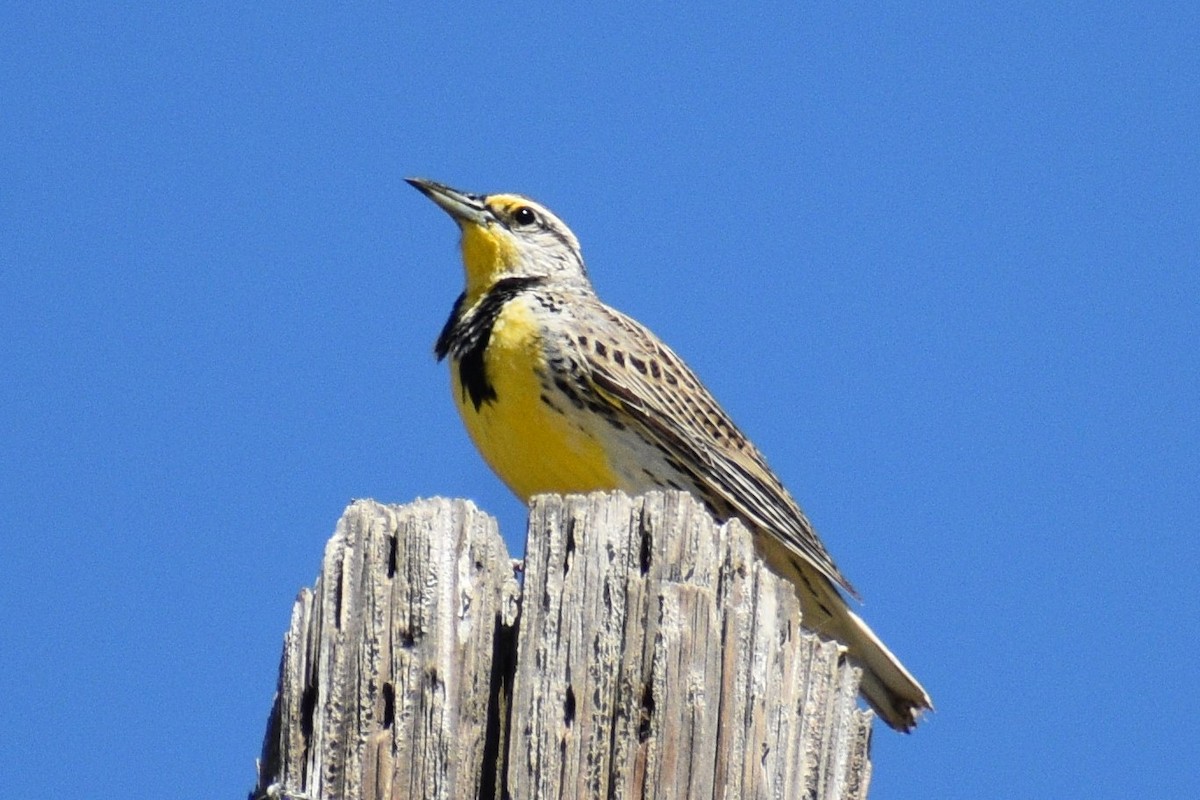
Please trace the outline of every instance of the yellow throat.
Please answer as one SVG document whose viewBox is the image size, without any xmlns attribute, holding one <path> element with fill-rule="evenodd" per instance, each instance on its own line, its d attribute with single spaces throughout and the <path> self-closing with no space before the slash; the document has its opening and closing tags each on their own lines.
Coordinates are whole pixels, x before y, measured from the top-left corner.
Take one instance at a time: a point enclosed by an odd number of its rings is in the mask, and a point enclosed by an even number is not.
<svg viewBox="0 0 1200 800">
<path fill-rule="evenodd" d="M 512 268 L 519 256 L 519 251 L 511 239 L 495 227 L 495 223 L 460 220 L 461 234 L 460 246 L 465 274 L 465 287 L 466 297 L 463 307 L 470 308 L 506 273 Z M 489 198 L 489 204 L 497 204 L 510 198 L 504 196 Z"/>
</svg>

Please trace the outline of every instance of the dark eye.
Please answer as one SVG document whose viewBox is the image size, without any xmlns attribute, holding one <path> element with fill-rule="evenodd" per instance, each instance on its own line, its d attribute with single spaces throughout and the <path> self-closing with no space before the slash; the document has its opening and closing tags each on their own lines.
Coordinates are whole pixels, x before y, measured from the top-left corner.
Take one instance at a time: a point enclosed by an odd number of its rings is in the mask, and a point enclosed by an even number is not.
<svg viewBox="0 0 1200 800">
<path fill-rule="evenodd" d="M 513 216 L 514 221 L 520 225 L 533 225 L 537 220 L 537 215 L 529 206 L 521 206 L 514 211 Z"/>
</svg>

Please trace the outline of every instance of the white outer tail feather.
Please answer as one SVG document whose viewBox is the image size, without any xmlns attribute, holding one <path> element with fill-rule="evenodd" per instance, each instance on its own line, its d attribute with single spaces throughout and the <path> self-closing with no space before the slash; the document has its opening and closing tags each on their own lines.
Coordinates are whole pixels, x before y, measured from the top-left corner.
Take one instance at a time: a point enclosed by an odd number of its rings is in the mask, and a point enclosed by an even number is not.
<svg viewBox="0 0 1200 800">
<path fill-rule="evenodd" d="M 890 727 L 907 733 L 917 724 L 923 711 L 933 709 L 931 698 L 922 686 L 882 642 L 862 619 L 848 608 L 844 608 L 847 624 L 845 642 L 850 659 L 863 670 L 860 691 L 871 706 Z"/>
<path fill-rule="evenodd" d="M 859 692 L 884 722 L 897 731 L 908 732 L 916 725 L 924 711 L 933 710 L 931 698 L 923 687 L 882 642 L 865 622 L 849 608 L 845 599 L 834 585 L 803 558 L 787 549 L 773 536 L 760 534 L 755 538 L 764 559 L 772 569 L 793 583 L 801 605 L 802 625 L 822 636 L 838 641 L 846 647 L 849 659 L 863 671 Z"/>
</svg>

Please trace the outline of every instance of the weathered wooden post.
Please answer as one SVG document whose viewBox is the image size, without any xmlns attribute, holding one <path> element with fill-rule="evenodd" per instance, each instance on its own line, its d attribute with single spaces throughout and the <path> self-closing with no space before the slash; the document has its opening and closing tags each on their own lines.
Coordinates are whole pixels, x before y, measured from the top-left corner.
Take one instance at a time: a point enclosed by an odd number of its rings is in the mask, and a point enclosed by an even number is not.
<svg viewBox="0 0 1200 800">
<path fill-rule="evenodd" d="M 494 521 L 466 501 L 430 500 L 395 508 L 361 500 L 347 509 L 328 548 L 316 588 L 300 593 L 285 642 L 278 694 L 269 724 L 254 797 L 330 800 L 416 798 L 865 798 L 871 715 L 856 706 L 858 672 L 846 663 L 839 646 L 801 632 L 798 604 L 789 585 L 757 561 L 748 532 L 738 523 L 718 526 L 690 494 L 656 493 L 634 498 L 617 493 L 537 498 L 531 509 L 523 587 L 519 588 Z"/>
</svg>

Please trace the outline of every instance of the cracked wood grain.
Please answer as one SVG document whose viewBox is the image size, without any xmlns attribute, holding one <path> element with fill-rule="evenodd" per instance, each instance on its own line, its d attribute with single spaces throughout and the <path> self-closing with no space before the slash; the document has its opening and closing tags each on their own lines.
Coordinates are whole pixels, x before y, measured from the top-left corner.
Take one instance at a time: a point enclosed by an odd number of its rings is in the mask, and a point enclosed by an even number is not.
<svg viewBox="0 0 1200 800">
<path fill-rule="evenodd" d="M 856 705 L 858 674 L 845 660 L 842 648 L 801 630 L 799 608 L 791 587 L 757 560 L 749 533 L 737 522 L 717 526 L 702 505 L 685 493 L 655 493 L 633 498 L 619 493 L 535 498 L 531 508 L 523 583 L 519 588 L 494 521 L 467 501 L 432 500 L 396 507 L 361 501 L 347 509 L 328 548 L 317 586 L 299 595 L 285 642 L 279 691 L 268 728 L 255 797 L 325 800 L 367 798 L 819 798 L 865 798 L 870 778 L 870 715 Z"/>
</svg>

